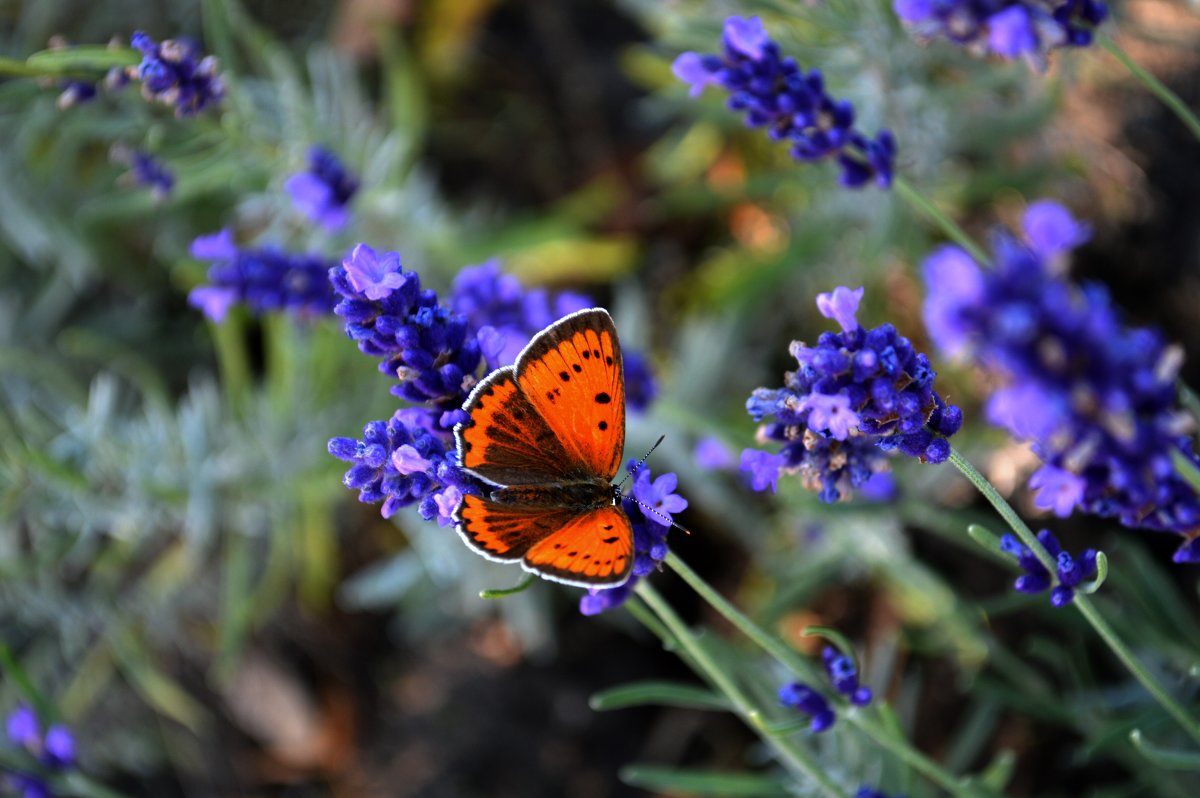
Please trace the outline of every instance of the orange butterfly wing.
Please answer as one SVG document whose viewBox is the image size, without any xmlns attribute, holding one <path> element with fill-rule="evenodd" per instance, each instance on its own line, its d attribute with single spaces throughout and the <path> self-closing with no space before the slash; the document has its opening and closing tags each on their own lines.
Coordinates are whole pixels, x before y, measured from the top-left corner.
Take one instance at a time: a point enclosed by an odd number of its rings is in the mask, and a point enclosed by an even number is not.
<svg viewBox="0 0 1200 798">
<path fill-rule="evenodd" d="M 527 505 L 504 504 L 466 494 L 456 514 L 457 529 L 468 545 L 487 558 L 504 562 L 521 560 L 532 547 L 560 530 L 578 516 L 577 512 L 568 508 Z"/>
<path fill-rule="evenodd" d="M 512 366 L 495 370 L 477 385 L 464 405 L 471 419 L 455 428 L 456 444 L 462 466 L 495 485 L 545 484 L 562 480 L 564 463 L 569 459 L 566 451 L 556 435 L 518 387 Z"/>
<path fill-rule="evenodd" d="M 465 496 L 456 516 L 458 531 L 468 545 L 487 558 L 503 562 L 521 561 L 524 568 L 552 580 L 579 586 L 605 586 L 621 584 L 628 578 L 634 559 L 632 530 L 628 517 L 618 506 L 607 506 L 581 512 L 569 508 L 503 504 L 475 496 Z"/>
<path fill-rule="evenodd" d="M 559 468 L 559 479 L 596 477 L 611 481 L 618 472 L 623 454 L 625 430 L 625 396 L 622 359 L 616 328 L 606 310 L 595 308 L 573 313 L 539 333 L 521 353 L 515 365 L 515 377 L 520 390 L 560 442 L 567 455 L 566 468 Z"/>
<path fill-rule="evenodd" d="M 532 547 L 524 558 L 523 565 L 529 570 L 556 581 L 582 586 L 614 586 L 624 583 L 630 575 L 634 561 L 633 534 L 629 518 L 618 505 L 608 505 L 577 515 L 567 524 Z"/>
</svg>

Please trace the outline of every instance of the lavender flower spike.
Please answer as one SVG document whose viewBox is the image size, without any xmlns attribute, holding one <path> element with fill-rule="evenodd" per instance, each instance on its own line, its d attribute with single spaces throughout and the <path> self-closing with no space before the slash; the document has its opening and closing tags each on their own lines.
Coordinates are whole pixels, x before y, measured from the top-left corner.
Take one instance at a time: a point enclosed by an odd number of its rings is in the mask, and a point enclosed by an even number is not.
<svg viewBox="0 0 1200 798">
<path fill-rule="evenodd" d="M 688 84 L 693 98 L 710 85 L 722 86 L 729 94 L 728 108 L 744 114 L 746 126 L 764 129 L 772 140 L 789 142 L 793 159 L 806 163 L 829 158 L 836 160 L 842 170 L 838 181 L 845 187 L 858 188 L 872 181 L 882 188 L 890 187 L 897 145 L 890 131 L 882 130 L 873 139 L 854 127 L 855 111 L 851 102 L 833 99 L 825 90 L 822 74 L 816 68 L 805 73 L 791 57 L 783 57 L 758 17 L 734 17 L 727 19 L 722 38 L 723 51 L 721 55 L 686 52 L 677 57 L 671 69 L 678 79 Z"/>
<path fill-rule="evenodd" d="M 217 73 L 217 60 L 212 56 L 202 56 L 197 44 L 187 39 L 164 40 L 160 44 L 141 31 L 133 33 L 131 44 L 144 55 L 139 66 L 129 68 L 128 77 L 141 81 L 143 95 L 147 101 L 173 106 L 178 117 L 191 116 L 220 101 L 224 95 L 224 85 Z"/>
<path fill-rule="evenodd" d="M 197 287 L 190 293 L 188 301 L 215 322 L 220 323 L 235 304 L 243 303 L 255 314 L 284 310 L 302 318 L 328 314 L 333 306 L 333 295 L 327 277 L 330 264 L 317 256 L 291 253 L 272 246 L 257 248 L 238 248 L 229 230 L 223 230 L 218 233 L 199 237 L 193 243 L 190 251 L 194 258 L 212 261 L 208 273 L 209 284 Z"/>
<path fill-rule="evenodd" d="M 1057 48 L 1090 46 L 1094 39 L 1093 31 L 1108 17 L 1107 5 L 1097 0 L 991 0 L 987 3 L 976 0 L 893 0 L 893 7 L 897 15 L 915 37 L 922 40 L 944 38 L 977 54 L 991 53 L 1008 59 L 1025 58 L 1035 69 L 1044 69 L 1050 51 Z"/>
<path fill-rule="evenodd" d="M 782 389 L 758 388 L 747 401 L 747 410 L 755 420 L 775 419 L 759 428 L 760 438 L 784 444 L 778 455 L 748 450 L 742 455 L 742 470 L 750 474 L 755 490 L 774 489 L 780 472 L 800 472 L 808 488 L 819 492 L 821 500 L 833 503 L 889 467 L 885 453 L 894 449 L 928 463 L 943 463 L 951 453 L 947 439 L 961 427 L 962 412 L 946 404 L 933 388 L 935 373 L 924 356 L 890 324 L 864 331 L 855 318 L 862 291 L 840 287 L 818 297 L 818 308 L 841 325 L 843 332 L 822 334 L 814 348 L 797 341 L 790 348 L 799 368 L 785 374 Z"/>
<path fill-rule="evenodd" d="M 1087 549 L 1079 558 L 1075 558 L 1062 549 L 1054 535 L 1044 528 L 1037 533 L 1038 540 L 1050 555 L 1055 558 L 1057 567 L 1055 575 L 1058 583 L 1051 592 L 1051 604 L 1055 607 L 1061 607 L 1073 601 L 1076 589 L 1082 582 L 1097 577 L 1097 550 Z M 1005 534 L 1001 541 L 1001 550 L 1016 558 L 1020 566 L 1026 573 L 1015 581 L 1013 589 L 1026 593 L 1041 593 L 1051 585 L 1051 575 L 1029 548 L 1025 546 L 1012 534 Z"/>
<path fill-rule="evenodd" d="M 987 401 L 987 419 L 1029 443 L 1044 464 L 1031 478 L 1036 505 L 1063 518 L 1076 510 L 1117 520 L 1126 526 L 1175 533 L 1183 537 L 1176 562 L 1195 561 L 1193 542 L 1200 527 L 1200 496 L 1174 468 L 1173 454 L 1200 464 L 1187 433 L 1192 422 L 1177 406 L 1175 380 L 1182 354 L 1153 329 L 1124 327 L 1105 288 L 1096 284 L 1074 285 L 1063 277 L 1064 254 L 1088 238 L 1090 230 L 1056 202 L 1039 200 L 1028 208 L 1021 237 L 999 231 L 994 237 L 993 267 L 985 270 L 961 249 L 951 246 L 938 249 L 923 264 L 928 291 L 924 312 L 932 339 L 949 352 L 967 356 L 999 378 L 1001 384 Z"/>
</svg>

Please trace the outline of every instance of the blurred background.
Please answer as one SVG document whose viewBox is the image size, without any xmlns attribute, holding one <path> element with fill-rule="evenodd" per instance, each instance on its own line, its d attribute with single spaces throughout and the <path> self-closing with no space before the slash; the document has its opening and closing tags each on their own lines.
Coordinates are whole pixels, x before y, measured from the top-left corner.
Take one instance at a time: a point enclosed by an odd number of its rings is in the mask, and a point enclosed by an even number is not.
<svg viewBox="0 0 1200 798">
<path fill-rule="evenodd" d="M 859 646 L 866 681 L 888 699 L 917 747 L 958 770 L 1008 762 L 1011 795 L 1192 795 L 1183 777 L 1148 771 L 1123 737 L 1134 722 L 1172 734 L 1076 619 L 1008 589 L 1012 577 L 960 533 L 971 519 L 998 526 L 949 468 L 900 463 L 891 499 L 823 505 L 791 479 L 774 495 L 750 492 L 734 469 L 701 468 L 696 443 L 715 438 L 733 457 L 755 442 L 744 400 L 756 386 L 780 385 L 792 339 L 812 340 L 830 325 L 815 312 L 814 296 L 837 285 L 868 286 L 860 317 L 868 326 L 890 321 L 925 350 L 918 265 L 940 236 L 892 192 L 839 189 L 832 164 L 800 165 L 709 96 L 693 101 L 669 69 L 681 50 L 715 51 L 727 14 L 761 14 L 779 44 L 855 104 L 864 129 L 892 128 L 900 144 L 898 170 L 975 235 L 1017 220 L 1029 200 L 1053 196 L 1095 228 L 1071 273 L 1107 284 L 1133 322 L 1159 325 L 1188 352 L 1184 382 L 1200 383 L 1200 152 L 1185 128 L 1100 51 L 1057 52 L 1047 73 L 912 41 L 885 2 L 579 0 L 81 1 L 0 2 L 0 56 L 22 60 L 58 35 L 73 44 L 102 44 L 141 29 L 157 39 L 188 35 L 219 58 L 229 93 L 220 110 L 182 121 L 126 92 L 59 109 L 60 87 L 18 77 L 0 81 L 0 638 L 4 642 L 0 710 L 16 707 L 25 676 L 76 733 L 82 769 L 128 796 L 623 796 L 654 794 L 624 769 L 635 763 L 743 771 L 766 768 L 768 751 L 729 714 L 656 707 L 593 712 L 591 694 L 636 679 L 694 679 L 683 664 L 620 610 L 592 619 L 578 614 L 579 590 L 543 582 L 504 600 L 482 601 L 479 590 L 515 585 L 519 573 L 477 558 L 452 533 L 405 511 L 387 522 L 340 484 L 343 468 L 325 444 L 397 409 L 387 382 L 343 334 L 340 319 L 235 313 L 216 326 L 186 302 L 207 268 L 187 253 L 194 238 L 228 226 L 240 240 L 341 259 L 356 242 L 398 252 L 426 285 L 444 291 L 460 268 L 495 257 L 526 286 L 586 293 L 614 313 L 625 346 L 646 354 L 659 390 L 648 411 L 631 416 L 627 456 L 667 434 L 651 467 L 678 473 L 691 537 L 672 535 L 672 548 L 722 591 L 806 654 L 820 653 L 804 626 L 835 626 Z M 982 375 L 940 363 L 942 393 L 967 410 L 967 429 L 956 441 L 1027 516 L 1052 528 L 1071 548 L 1098 546 L 1112 558 L 1110 608 L 1151 665 L 1172 674 L 1187 657 L 1171 640 L 1198 640 L 1196 574 L 1168 562 L 1177 540 L 1096 521 L 1040 518 L 1021 486 L 1037 460 L 981 420 Z M 1115 4 L 1117 41 L 1194 107 L 1200 105 L 1200 14 L 1185 1 L 1135 0 Z M 331 148 L 363 183 L 350 226 L 334 235 L 297 221 L 282 186 L 315 143 Z M 833 733 L 815 744 L 829 771 L 871 781 L 890 769 L 862 740 Z M 176 175 L 165 200 L 132 183 L 113 146 L 150 151 Z M 751 654 L 668 573 L 654 580 L 689 621 L 713 623 L 735 657 Z"/>
</svg>

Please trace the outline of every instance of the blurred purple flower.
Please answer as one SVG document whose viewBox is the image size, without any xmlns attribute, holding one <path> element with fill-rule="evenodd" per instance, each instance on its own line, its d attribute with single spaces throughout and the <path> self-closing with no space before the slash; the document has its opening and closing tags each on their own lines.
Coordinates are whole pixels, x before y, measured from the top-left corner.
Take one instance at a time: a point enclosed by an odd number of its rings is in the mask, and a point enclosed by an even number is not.
<svg viewBox="0 0 1200 798">
<path fill-rule="evenodd" d="M 197 259 L 213 261 L 208 271 L 209 284 L 192 289 L 188 303 L 201 310 L 212 320 L 219 323 L 234 304 L 243 303 L 255 314 L 284 310 L 302 318 L 328 314 L 333 306 L 333 294 L 326 276 L 331 264 L 315 255 L 289 253 L 272 246 L 257 248 L 237 248 L 228 229 L 218 233 L 197 238 L 192 244 L 190 252 Z"/>
<path fill-rule="evenodd" d="M 202 56 L 197 44 L 187 39 L 164 40 L 160 44 L 141 31 L 133 33 L 131 45 L 143 54 L 141 65 L 129 69 L 128 75 L 142 83 L 142 93 L 146 100 L 172 106 L 179 117 L 191 116 L 220 101 L 224 95 L 224 85 L 217 73 L 217 60 L 212 56 Z"/>
<path fill-rule="evenodd" d="M 841 168 L 840 185 L 856 189 L 872 181 L 882 189 L 891 186 L 897 143 L 889 130 L 881 130 L 873 140 L 854 127 L 855 109 L 849 101 L 832 99 L 826 91 L 821 73 L 816 68 L 805 74 L 792 57 L 782 57 L 778 45 L 770 39 L 759 17 L 731 17 L 725 22 L 722 55 L 687 52 L 678 55 L 672 67 L 675 76 L 690 86 L 691 97 L 699 96 L 708 85 L 722 86 L 729 94 L 728 108 L 744 114 L 746 126 L 764 128 L 772 139 L 791 143 L 791 156 L 802 163 L 834 158 Z"/>
<path fill-rule="evenodd" d="M 324 147 L 314 146 L 308 152 L 308 170 L 288 177 L 284 187 L 291 197 L 296 208 L 309 219 L 332 232 L 342 229 L 349 219 L 349 205 L 359 188 L 358 183 L 334 153 Z"/>
<path fill-rule="evenodd" d="M 994 236 L 992 268 L 985 270 L 958 247 L 942 247 L 925 261 L 927 323 L 933 340 L 955 354 L 969 353 L 975 361 L 1004 381 L 987 403 L 988 420 L 1005 428 L 1016 438 L 1029 441 L 1045 466 L 1034 475 L 1035 504 L 1065 517 L 1074 509 L 1104 517 L 1116 517 L 1125 526 L 1179 533 L 1185 539 L 1174 559 L 1179 562 L 1193 561 L 1192 533 L 1200 526 L 1200 497 L 1174 469 L 1172 452 L 1200 464 L 1186 433 L 1189 420 L 1177 407 L 1175 380 L 1182 354 L 1155 330 L 1124 327 L 1106 290 L 1097 284 L 1074 285 L 1061 276 L 1060 256 L 1088 239 L 1090 230 L 1056 202 L 1042 201 L 1032 204 L 1024 216 L 1023 240 L 1001 231 Z"/>
</svg>

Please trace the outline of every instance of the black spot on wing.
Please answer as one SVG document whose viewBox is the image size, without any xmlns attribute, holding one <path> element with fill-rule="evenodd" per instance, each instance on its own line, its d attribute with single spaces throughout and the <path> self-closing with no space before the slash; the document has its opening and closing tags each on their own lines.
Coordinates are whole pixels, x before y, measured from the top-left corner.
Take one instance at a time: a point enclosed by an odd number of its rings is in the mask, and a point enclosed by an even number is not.
<svg viewBox="0 0 1200 798">
<path fill-rule="evenodd" d="M 611 396 L 606 392 L 597 393 L 594 399 L 597 404 L 609 404 L 611 401 Z"/>
</svg>

